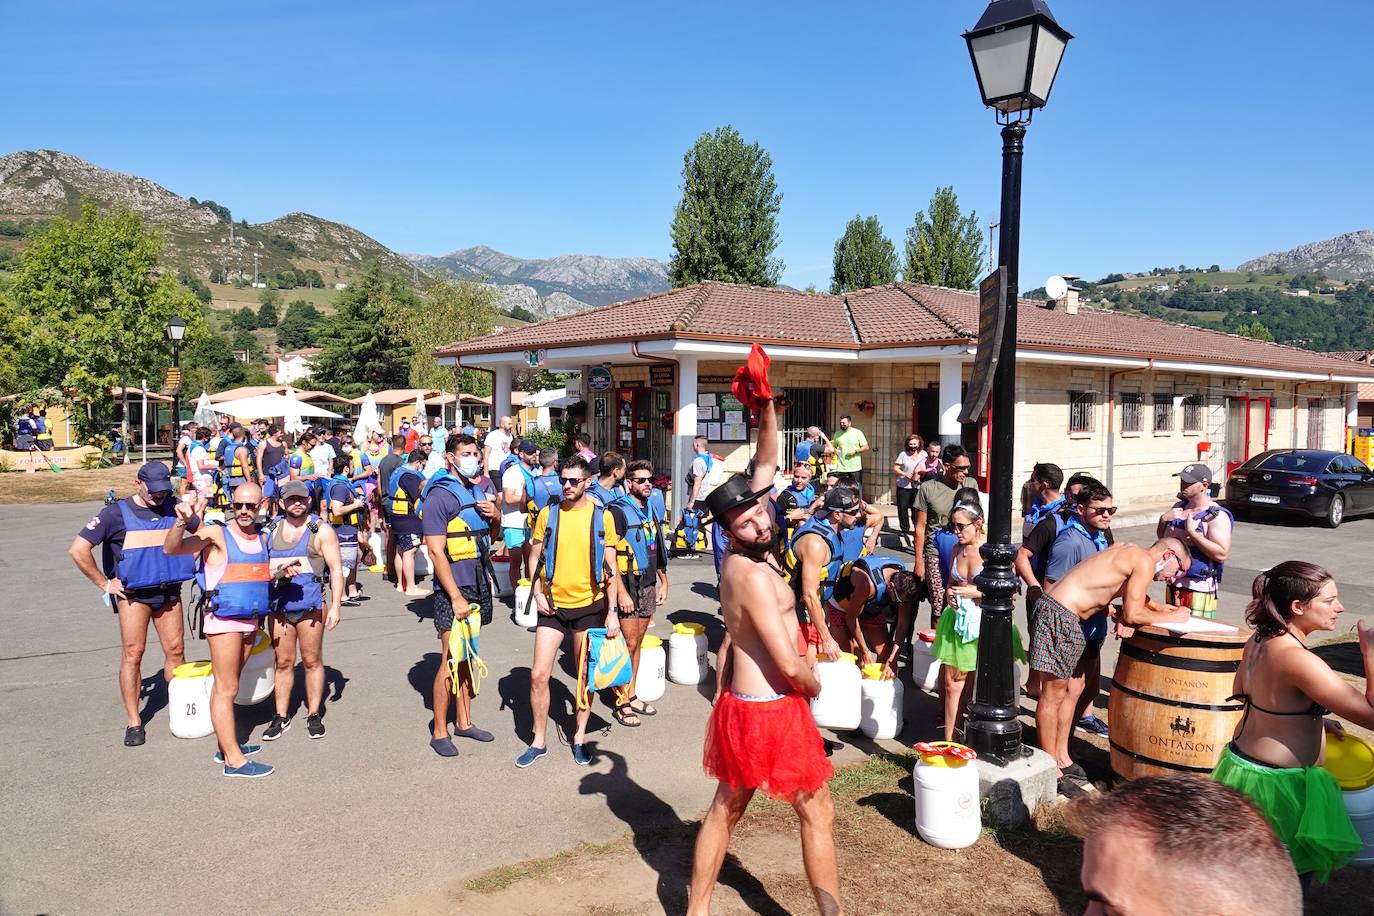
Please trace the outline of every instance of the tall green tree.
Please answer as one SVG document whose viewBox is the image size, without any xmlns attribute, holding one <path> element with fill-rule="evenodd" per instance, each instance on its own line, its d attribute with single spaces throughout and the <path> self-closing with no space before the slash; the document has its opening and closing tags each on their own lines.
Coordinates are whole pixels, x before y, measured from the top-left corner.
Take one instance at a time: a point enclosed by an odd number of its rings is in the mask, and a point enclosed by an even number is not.
<svg viewBox="0 0 1374 916">
<path fill-rule="evenodd" d="M 1237 326 L 1234 332 L 1238 335 L 1266 342 L 1274 342 L 1275 338 L 1270 330 L 1257 317 L 1251 321 Z"/>
<path fill-rule="evenodd" d="M 774 287 L 782 275 L 783 262 L 773 257 L 778 241 L 777 218 L 782 198 L 773 175 L 771 156 L 756 142 L 748 145 L 732 126 L 727 125 L 700 136 L 684 156 L 682 194 L 671 227 L 674 250 L 670 265 L 670 277 L 675 288 L 709 280 Z"/>
<path fill-rule="evenodd" d="M 179 284 L 173 273 L 157 271 L 162 239 L 157 232 L 145 229 L 138 215 L 124 208 L 102 215 L 91 201 L 83 201 L 80 215 L 74 220 L 59 218 L 34 238 L 15 272 L 9 294 L 27 324 L 16 355 L 22 387 L 52 386 L 73 392 L 80 401 L 101 403 L 109 398 L 109 389 L 124 380 L 134 383 L 142 377 L 157 378 L 170 361 L 165 331 L 168 319 L 177 314 L 187 322 L 189 343 L 210 334 L 193 291 Z"/>
<path fill-rule="evenodd" d="M 979 227 L 976 211 L 963 216 L 952 186 L 937 187 L 928 205 L 928 211 L 918 211 L 913 225 L 906 231 L 904 277 L 909 282 L 941 286 L 957 289 L 973 289 L 979 276 L 984 254 L 984 237 Z"/>
<path fill-rule="evenodd" d="M 831 290 L 835 294 L 890 283 L 897 279 L 898 261 L 895 245 L 886 237 L 876 216 L 862 217 L 856 215 L 846 226 L 844 233 L 835 243 Z"/>
<path fill-rule="evenodd" d="M 298 299 L 289 304 L 277 327 L 277 339 L 279 347 L 285 352 L 314 346 L 322 325 L 324 316 L 314 306 L 303 299 Z"/>
<path fill-rule="evenodd" d="M 200 391 L 220 391 L 246 384 L 248 367 L 237 359 L 229 342 L 219 334 L 208 334 L 200 337 L 184 351 L 182 360 L 183 376 L 183 403 L 188 397 L 194 399 Z"/>
<path fill-rule="evenodd" d="M 440 366 L 433 354 L 441 346 L 474 338 L 490 332 L 498 315 L 493 288 L 468 280 L 439 278 L 425 293 L 419 307 L 411 308 L 399 303 L 391 309 L 389 317 L 394 328 L 411 348 L 409 380 L 411 387 L 452 391 L 456 382 L 463 392 L 476 393 L 488 383 L 486 374 L 463 369 L 456 377 L 454 367 Z"/>
<path fill-rule="evenodd" d="M 271 328 L 277 326 L 279 319 L 275 301 L 264 301 L 260 304 L 256 318 L 258 328 Z M 274 291 L 268 290 L 268 292 L 276 292 Z"/>
<path fill-rule="evenodd" d="M 420 310 L 420 299 L 401 278 L 385 272 L 375 261 L 367 264 L 362 275 L 337 297 L 335 314 L 325 321 L 318 344 L 322 349 L 312 363 L 312 376 L 343 391 L 407 387 L 414 347 L 395 329 L 394 316 L 399 309 Z"/>
<path fill-rule="evenodd" d="M 252 332 L 258 328 L 258 316 L 256 311 L 249 306 L 243 306 L 233 314 L 231 321 L 231 326 L 237 330 Z"/>
</svg>

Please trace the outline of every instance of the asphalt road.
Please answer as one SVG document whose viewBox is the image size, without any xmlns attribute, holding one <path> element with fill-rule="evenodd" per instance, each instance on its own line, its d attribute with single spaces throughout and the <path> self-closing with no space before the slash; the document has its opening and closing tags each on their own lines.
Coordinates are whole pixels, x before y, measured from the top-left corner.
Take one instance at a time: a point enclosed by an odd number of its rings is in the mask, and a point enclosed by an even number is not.
<svg viewBox="0 0 1374 916">
<path fill-rule="evenodd" d="M 308 741 L 302 722 L 261 754 L 278 772 L 258 781 L 223 779 L 212 761 L 213 739 L 180 740 L 169 734 L 157 639 L 152 639 L 142 668 L 151 691 L 148 743 L 137 750 L 122 747 L 123 717 L 116 680 L 119 653 L 116 621 L 64 554 L 71 538 L 98 505 L 0 506 L 0 732 L 0 791 L 7 817 L 0 852 L 0 907 L 7 913 L 291 912 L 367 910 L 405 895 L 433 893 L 489 866 L 553 853 L 581 841 L 606 841 L 635 826 L 699 817 L 714 791 L 699 766 L 708 690 L 670 685 L 657 715 L 635 730 L 614 726 L 592 737 L 596 756 L 591 768 L 576 768 L 565 744 L 552 743 L 550 756 L 523 772 L 512 765 L 529 735 L 527 689 L 531 636 L 498 609 L 497 622 L 483 632 L 482 651 L 491 672 L 475 705 L 478 723 L 497 733 L 492 745 L 460 741 L 461 757 L 442 760 L 428 748 L 428 695 L 438 657 L 426 599 L 407 602 L 371 574 L 363 579 L 373 599 L 350 611 L 324 644 L 329 676 L 325 740 Z M 1306 558 L 1335 571 L 1350 615 L 1374 619 L 1374 519 L 1361 519 L 1334 532 L 1301 525 L 1242 525 L 1227 573 L 1221 616 L 1238 621 L 1254 573 L 1286 558 Z M 710 561 L 674 564 L 670 606 L 652 631 L 667 637 L 666 619 L 713 621 L 714 599 Z M 927 733 L 932 701 L 913 696 L 905 744 Z M 571 678 L 565 668 L 553 693 L 556 721 L 571 723 Z M 256 737 L 272 713 L 270 701 L 241 712 L 240 726 Z M 864 750 L 848 744 L 836 754 L 837 764 L 858 760 Z M 188 659 L 208 658 L 204 642 L 189 643 Z M 1120 536 L 1146 541 L 1153 531 L 1127 528 Z M 593 726 L 609 723 L 609 710 L 598 706 Z"/>
</svg>

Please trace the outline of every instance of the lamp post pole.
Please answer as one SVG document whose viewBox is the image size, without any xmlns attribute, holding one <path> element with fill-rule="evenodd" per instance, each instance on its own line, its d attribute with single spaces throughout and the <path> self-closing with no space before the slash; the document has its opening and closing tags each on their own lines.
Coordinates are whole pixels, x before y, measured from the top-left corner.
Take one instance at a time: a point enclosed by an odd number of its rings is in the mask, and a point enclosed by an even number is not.
<svg viewBox="0 0 1374 916">
<path fill-rule="evenodd" d="M 1022 756 L 1022 744 L 1012 654 L 1012 617 L 1018 581 L 1013 566 L 1015 550 L 1011 542 L 1017 322 L 1021 173 L 1026 123 L 1017 121 L 1002 128 L 1003 148 L 999 251 L 999 262 L 1006 272 L 1004 328 L 991 396 L 991 451 L 989 471 L 990 511 L 988 540 L 982 550 L 986 565 L 977 580 L 983 596 L 974 701 L 969 706 L 965 740 L 980 756 L 1002 764 Z"/>
<path fill-rule="evenodd" d="M 180 426 L 180 398 L 181 384 L 179 358 L 179 340 L 174 337 L 171 342 L 172 346 L 172 364 L 175 371 L 176 385 L 173 390 L 173 415 L 169 439 L 174 453 L 178 442 Z"/>
</svg>

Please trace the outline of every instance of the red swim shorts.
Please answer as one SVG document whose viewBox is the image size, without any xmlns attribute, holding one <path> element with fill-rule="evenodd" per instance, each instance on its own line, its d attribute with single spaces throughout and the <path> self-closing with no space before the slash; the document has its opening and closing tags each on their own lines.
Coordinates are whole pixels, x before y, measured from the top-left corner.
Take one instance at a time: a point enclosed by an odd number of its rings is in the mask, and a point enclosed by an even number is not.
<svg viewBox="0 0 1374 916">
<path fill-rule="evenodd" d="M 772 797 L 790 802 L 798 792 L 815 793 L 834 773 L 806 700 L 798 694 L 789 694 L 770 700 L 742 700 L 727 690 L 718 698 L 708 721 L 703 761 L 703 766 L 707 774 L 734 788 L 761 789 Z"/>
</svg>

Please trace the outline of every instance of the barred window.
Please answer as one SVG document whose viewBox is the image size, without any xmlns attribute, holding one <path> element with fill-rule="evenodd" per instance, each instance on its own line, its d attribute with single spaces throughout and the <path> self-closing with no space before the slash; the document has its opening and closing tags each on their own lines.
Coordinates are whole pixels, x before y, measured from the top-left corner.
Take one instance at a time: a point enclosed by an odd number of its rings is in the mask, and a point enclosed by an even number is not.
<svg viewBox="0 0 1374 916">
<path fill-rule="evenodd" d="M 1183 398 L 1183 432 L 1202 433 L 1203 423 L 1203 399 L 1201 395 L 1194 394 Z"/>
<path fill-rule="evenodd" d="M 1173 396 L 1169 393 L 1155 393 L 1153 397 L 1153 430 L 1157 433 L 1171 432 L 1173 428 Z"/>
<path fill-rule="evenodd" d="M 1069 433 L 1090 433 L 1094 431 L 1095 406 L 1095 392 L 1089 391 L 1068 391 L 1069 399 Z"/>
<path fill-rule="evenodd" d="M 1143 401 L 1142 395 L 1138 392 L 1121 392 L 1121 433 L 1141 433 L 1142 425 Z"/>
</svg>

